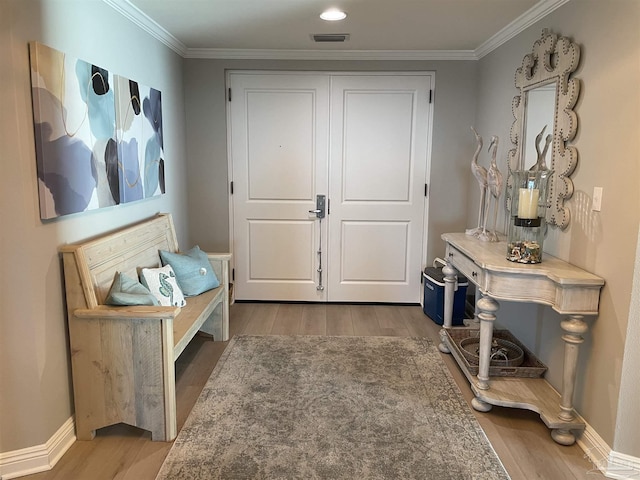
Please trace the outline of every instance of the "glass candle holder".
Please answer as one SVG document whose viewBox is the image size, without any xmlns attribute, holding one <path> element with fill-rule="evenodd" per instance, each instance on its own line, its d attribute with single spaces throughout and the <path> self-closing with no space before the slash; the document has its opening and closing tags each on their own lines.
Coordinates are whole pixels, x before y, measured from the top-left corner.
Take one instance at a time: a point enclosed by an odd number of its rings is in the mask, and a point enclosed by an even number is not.
<svg viewBox="0 0 640 480">
<path fill-rule="evenodd" d="M 533 264 L 542 262 L 543 242 L 545 233 L 548 183 L 552 173 L 551 169 L 537 171 L 518 171 L 512 172 L 513 178 L 511 197 L 511 221 L 509 225 L 507 248 L 507 259 L 514 262 L 529 264 Z"/>
</svg>

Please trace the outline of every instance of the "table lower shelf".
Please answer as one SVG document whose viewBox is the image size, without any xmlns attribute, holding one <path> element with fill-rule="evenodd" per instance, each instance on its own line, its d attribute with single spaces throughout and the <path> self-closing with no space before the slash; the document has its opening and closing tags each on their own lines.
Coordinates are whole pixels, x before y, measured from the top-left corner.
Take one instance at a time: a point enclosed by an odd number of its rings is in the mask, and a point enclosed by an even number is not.
<svg viewBox="0 0 640 480">
<path fill-rule="evenodd" d="M 467 370 L 460 348 L 452 338 L 447 329 L 443 328 L 442 340 L 445 344 L 469 382 L 476 398 L 487 404 L 506 407 L 526 409 L 538 413 L 545 424 L 549 429 L 574 430 L 584 430 L 586 425 L 583 419 L 578 415 L 571 421 L 566 421 L 559 418 L 561 395 L 543 378 L 499 377 L 491 377 L 489 390 L 484 390 L 477 388 L 477 377 L 473 375 Z"/>
</svg>

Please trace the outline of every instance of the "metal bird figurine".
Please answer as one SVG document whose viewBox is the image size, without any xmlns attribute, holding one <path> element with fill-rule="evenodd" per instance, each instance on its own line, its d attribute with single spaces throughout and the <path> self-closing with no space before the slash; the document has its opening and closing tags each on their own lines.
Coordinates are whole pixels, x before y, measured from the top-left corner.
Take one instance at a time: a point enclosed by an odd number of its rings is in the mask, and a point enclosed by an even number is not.
<svg viewBox="0 0 640 480">
<path fill-rule="evenodd" d="M 478 224 L 476 228 L 465 230 L 467 235 L 478 237 L 485 232 L 486 223 L 485 218 L 487 183 L 487 172 L 486 168 L 478 164 L 478 158 L 483 146 L 483 140 L 472 125 L 471 129 L 476 137 L 477 146 L 472 159 L 471 166 L 471 170 L 479 185 L 480 189 L 480 197 L 478 217 Z"/>
<path fill-rule="evenodd" d="M 499 137 L 493 135 L 488 150 L 492 151 L 490 168 L 487 173 L 487 181 L 489 194 L 484 227 L 484 235 L 479 238 L 485 241 L 499 241 L 498 236 L 495 231 L 496 227 L 499 203 L 499 199 L 502 193 L 503 179 L 503 175 L 498 169 L 496 161 Z M 486 229 L 486 218 L 493 207 L 493 219 L 492 224 L 489 230 Z"/>
</svg>

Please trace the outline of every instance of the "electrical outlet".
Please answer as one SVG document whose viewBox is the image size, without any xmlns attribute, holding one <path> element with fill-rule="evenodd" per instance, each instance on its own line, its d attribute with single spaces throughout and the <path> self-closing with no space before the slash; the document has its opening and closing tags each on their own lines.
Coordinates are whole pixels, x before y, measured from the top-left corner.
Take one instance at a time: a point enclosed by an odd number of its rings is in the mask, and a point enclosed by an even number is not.
<svg viewBox="0 0 640 480">
<path fill-rule="evenodd" d="M 592 210 L 595 211 L 601 211 L 602 201 L 603 192 L 603 188 L 601 187 L 594 187 L 593 195 L 592 200 Z"/>
</svg>

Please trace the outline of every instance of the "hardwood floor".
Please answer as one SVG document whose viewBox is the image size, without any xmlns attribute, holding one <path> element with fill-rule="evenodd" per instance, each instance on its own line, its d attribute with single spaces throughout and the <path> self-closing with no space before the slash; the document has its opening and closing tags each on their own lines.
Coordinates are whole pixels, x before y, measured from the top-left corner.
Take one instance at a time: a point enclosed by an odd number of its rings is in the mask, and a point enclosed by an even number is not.
<svg viewBox="0 0 640 480">
<path fill-rule="evenodd" d="M 425 336 L 439 342 L 439 327 L 426 317 L 418 306 L 237 303 L 231 307 L 230 334 L 347 335 Z M 494 407 L 490 413 L 480 413 L 472 410 L 513 480 L 548 479 L 601 479 L 606 478 L 595 469 L 578 446 L 564 447 L 553 442 L 547 429 L 535 413 L 522 410 Z M 170 448 L 172 443 L 152 442 L 149 433 L 123 425 L 116 425 L 99 430 L 94 441 L 76 441 L 51 471 L 23 477 L 29 480 L 153 480 Z M 184 423 L 211 372 L 227 344 L 196 336 L 176 362 L 178 421 L 179 430 Z M 468 403 L 473 397 L 468 383 L 449 354 L 442 356 Z"/>
</svg>

